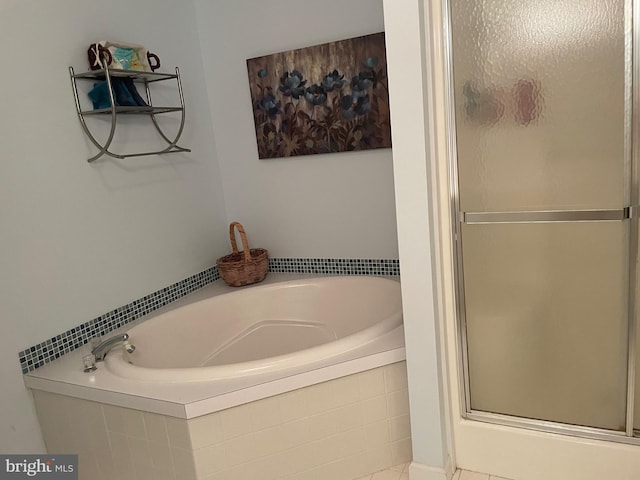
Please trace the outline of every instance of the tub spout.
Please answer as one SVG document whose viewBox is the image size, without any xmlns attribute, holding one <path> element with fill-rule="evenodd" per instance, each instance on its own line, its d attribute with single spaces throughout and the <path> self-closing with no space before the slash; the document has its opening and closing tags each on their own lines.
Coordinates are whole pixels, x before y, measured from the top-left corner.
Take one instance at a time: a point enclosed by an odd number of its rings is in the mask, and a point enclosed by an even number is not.
<svg viewBox="0 0 640 480">
<path fill-rule="evenodd" d="M 92 349 L 91 353 L 95 356 L 96 361 L 103 361 L 109 351 L 115 346 L 121 342 L 125 348 L 128 353 L 133 353 L 135 350 L 135 346 L 129 343 L 129 335 L 126 333 L 114 336 L 100 343 Z"/>
</svg>

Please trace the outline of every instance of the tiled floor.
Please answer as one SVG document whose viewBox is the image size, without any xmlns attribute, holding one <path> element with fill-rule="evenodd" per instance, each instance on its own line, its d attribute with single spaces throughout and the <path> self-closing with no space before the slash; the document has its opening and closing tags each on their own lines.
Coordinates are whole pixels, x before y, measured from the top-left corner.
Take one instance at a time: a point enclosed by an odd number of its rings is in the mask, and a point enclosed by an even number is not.
<svg viewBox="0 0 640 480">
<path fill-rule="evenodd" d="M 369 475 L 356 480 L 409 480 L 409 476 L 408 471 L 409 467 L 409 463 L 394 466 L 386 470 L 374 473 L 373 475 Z"/>
<path fill-rule="evenodd" d="M 394 466 L 389 469 L 379 472 L 369 476 L 362 477 L 356 480 L 409 480 L 409 476 L 408 471 L 409 467 L 409 463 L 403 464 Z M 453 477 L 453 480 L 509 480 L 502 477 L 493 476 L 464 470 L 457 470 Z"/>
<path fill-rule="evenodd" d="M 509 480 L 502 477 L 484 474 L 463 470 L 457 470 L 453 477 L 453 480 Z"/>
</svg>

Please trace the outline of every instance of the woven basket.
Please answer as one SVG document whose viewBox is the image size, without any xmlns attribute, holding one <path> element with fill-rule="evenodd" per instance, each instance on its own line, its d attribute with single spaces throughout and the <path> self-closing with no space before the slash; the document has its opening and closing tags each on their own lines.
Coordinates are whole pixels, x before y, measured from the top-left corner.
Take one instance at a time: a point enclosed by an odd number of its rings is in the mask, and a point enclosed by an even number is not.
<svg viewBox="0 0 640 480">
<path fill-rule="evenodd" d="M 238 222 L 232 222 L 229 228 L 229 232 L 233 253 L 220 257 L 217 261 L 217 267 L 222 278 L 229 286 L 242 286 L 260 282 L 265 279 L 268 269 L 268 251 L 260 248 L 250 249 L 243 226 Z M 243 248 L 242 252 L 238 251 L 235 235 L 236 227 L 240 235 Z"/>
</svg>

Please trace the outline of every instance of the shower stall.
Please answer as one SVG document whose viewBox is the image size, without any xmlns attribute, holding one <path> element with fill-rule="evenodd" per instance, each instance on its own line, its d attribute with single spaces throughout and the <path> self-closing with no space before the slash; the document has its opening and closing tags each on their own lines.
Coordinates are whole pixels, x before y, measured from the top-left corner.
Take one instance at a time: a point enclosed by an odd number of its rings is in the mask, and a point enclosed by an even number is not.
<svg viewBox="0 0 640 480">
<path fill-rule="evenodd" d="M 448 0 L 445 4 L 450 102 L 449 127 L 451 133 L 450 180 L 455 269 L 462 416 L 469 420 L 640 445 L 640 412 L 637 284 L 639 192 L 638 171 L 638 84 L 637 14 L 634 0 Z"/>
</svg>

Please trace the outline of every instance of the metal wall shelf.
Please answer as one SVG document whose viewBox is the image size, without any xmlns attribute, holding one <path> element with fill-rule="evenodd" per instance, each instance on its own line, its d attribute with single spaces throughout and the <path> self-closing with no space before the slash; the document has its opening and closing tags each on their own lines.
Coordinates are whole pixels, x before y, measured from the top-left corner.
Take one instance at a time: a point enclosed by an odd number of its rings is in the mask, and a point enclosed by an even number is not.
<svg viewBox="0 0 640 480">
<path fill-rule="evenodd" d="M 125 106 L 116 106 L 115 109 L 116 114 L 158 114 L 172 112 L 180 112 L 184 110 L 180 107 L 147 107 Z M 112 108 L 104 108 L 103 109 L 85 110 L 81 111 L 82 115 L 112 114 L 113 110 Z"/>
<path fill-rule="evenodd" d="M 108 69 L 108 73 L 110 77 L 119 77 L 132 78 L 138 80 L 145 80 L 150 83 L 152 82 L 170 79 L 178 79 L 178 73 L 173 74 L 154 72 L 148 72 L 117 69 Z M 105 69 L 99 69 L 77 74 L 75 74 L 75 78 L 80 79 L 80 78 L 93 79 L 105 79 Z"/>
<path fill-rule="evenodd" d="M 94 145 L 98 148 L 99 152 L 87 161 L 92 162 L 105 155 L 121 159 L 131 157 L 182 152 L 190 152 L 190 149 L 182 147 L 177 144 L 183 132 L 185 121 L 185 112 L 184 99 L 179 70 L 176 66 L 175 74 L 121 70 L 108 68 L 75 74 L 73 67 L 69 67 L 71 81 L 78 117 L 85 133 Z M 115 134 L 118 115 L 148 115 L 159 134 L 167 146 L 161 150 L 135 153 L 118 154 L 109 150 Z M 76 80 L 102 80 L 107 82 L 110 103 L 111 107 L 83 111 L 79 97 Z M 120 106 L 116 105 L 112 87 L 112 78 L 129 78 L 136 82 L 144 85 L 148 106 Z M 180 106 L 172 107 L 161 107 L 153 106 L 149 84 L 166 80 L 176 80 L 180 101 Z M 111 115 L 111 128 L 107 140 L 103 143 L 99 142 L 91 132 L 85 120 L 85 116 L 94 116 L 97 115 Z M 156 120 L 155 115 L 180 111 L 181 115 L 180 124 L 176 135 L 172 138 L 166 135 Z"/>
</svg>

